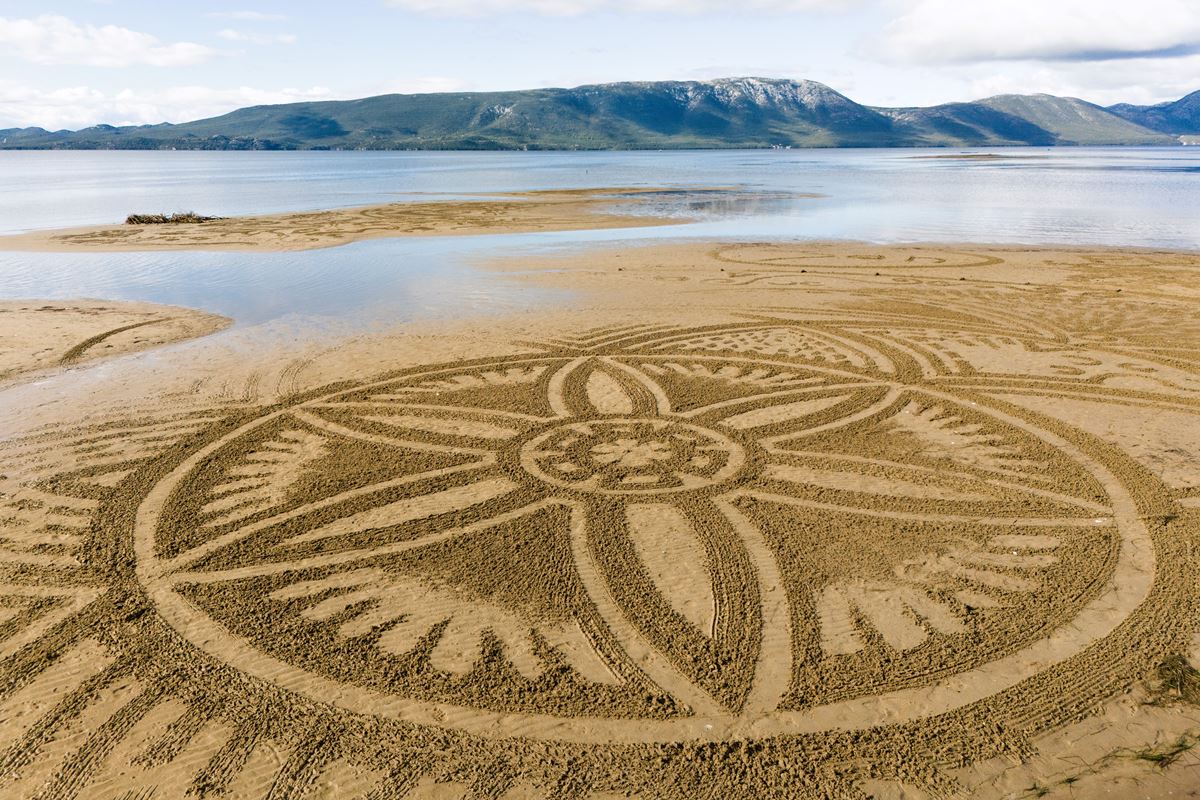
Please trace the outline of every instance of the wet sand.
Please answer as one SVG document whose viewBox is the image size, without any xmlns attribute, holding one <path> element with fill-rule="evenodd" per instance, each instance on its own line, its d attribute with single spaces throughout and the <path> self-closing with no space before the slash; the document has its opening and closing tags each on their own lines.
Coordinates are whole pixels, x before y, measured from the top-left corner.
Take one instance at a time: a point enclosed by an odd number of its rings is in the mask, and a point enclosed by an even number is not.
<svg viewBox="0 0 1200 800">
<path fill-rule="evenodd" d="M 1147 251 L 972 246 L 728 242 L 587 250 L 568 256 L 508 259 L 487 265 L 520 281 L 579 290 L 573 307 L 410 327 L 343 341 L 245 348 L 205 339 L 72 393 L 87 370 L 6 392 L 0 599 L 8 613 L 0 633 L 0 794 L 62 798 L 94 796 L 660 798 L 1196 796 L 1200 535 L 1200 254 Z"/>
<path fill-rule="evenodd" d="M 23 374 L 73 366 L 97 360 L 136 352 L 210 334 L 227 326 L 232 321 L 220 316 L 178 307 L 132 302 L 84 301 L 0 301 L 0 384 Z"/>
</svg>

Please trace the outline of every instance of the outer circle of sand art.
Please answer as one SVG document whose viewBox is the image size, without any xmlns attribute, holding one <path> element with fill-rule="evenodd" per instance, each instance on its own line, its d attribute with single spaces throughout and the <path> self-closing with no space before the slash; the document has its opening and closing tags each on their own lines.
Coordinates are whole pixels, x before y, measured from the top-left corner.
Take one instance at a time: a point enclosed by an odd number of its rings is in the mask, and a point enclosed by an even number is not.
<svg viewBox="0 0 1200 800">
<path fill-rule="evenodd" d="M 159 614 L 185 641 L 245 674 L 347 711 L 480 735 L 613 743 L 729 739 L 856 729 L 926 719 L 1002 693 L 1079 654 L 1112 633 L 1148 596 L 1154 577 L 1154 547 L 1128 490 L 1108 468 L 1054 432 L 930 387 L 904 385 L 883 358 L 856 366 L 847 358 L 748 358 L 718 344 L 719 332 L 695 347 L 660 341 L 600 352 L 557 353 L 438 366 L 305 400 L 262 416 L 192 452 L 152 488 L 137 510 L 134 534 L 138 578 Z M 550 595 L 523 609 L 521 598 L 489 596 L 450 568 L 480 541 L 504 542 L 524 535 L 535 553 L 559 546 L 579 600 L 565 612 Z M 351 668 L 293 653 L 264 626 L 242 629 L 246 616 L 379 651 Z M 839 437 L 956 443 L 950 461 L 852 456 Z M 336 464 L 367 447 L 370 479 L 296 499 L 290 490 Z M 528 691 L 490 703 L 463 689 L 485 669 L 499 670 Z M 537 704 L 538 688 L 553 673 L 581 698 L 576 705 Z M 821 676 L 876 674 L 879 659 L 890 660 L 900 677 L 863 689 Z M 627 689 L 635 699 L 648 689 L 670 698 L 673 708 L 656 714 L 611 699 Z M 1100 487 L 1087 497 L 1055 485 L 1043 475 L 1047 457 L 1073 466 L 1063 485 Z M 904 676 L 906 659 L 940 651 L 954 668 Z M 1090 576 L 1069 602 L 1057 597 L 1054 581 Z M 413 672 L 405 688 L 388 687 L 381 665 Z M 974 653 L 971 634 L 993 644 Z"/>
<path fill-rule="evenodd" d="M 923 247 L 862 248 L 835 256 L 819 248 L 806 252 L 798 248 L 759 243 L 728 246 L 717 248 L 712 255 L 721 262 L 746 265 L 770 269 L 790 269 L 798 267 L 826 269 L 945 268 L 962 268 L 985 267 L 1003 263 L 1003 259 L 994 255 L 938 248 L 935 252 Z"/>
</svg>

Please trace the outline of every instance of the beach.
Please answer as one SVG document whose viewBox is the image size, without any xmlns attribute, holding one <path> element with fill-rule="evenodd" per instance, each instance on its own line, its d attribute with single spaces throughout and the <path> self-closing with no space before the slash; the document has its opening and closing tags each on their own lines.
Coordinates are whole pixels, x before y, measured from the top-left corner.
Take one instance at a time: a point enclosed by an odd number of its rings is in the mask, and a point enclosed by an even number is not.
<svg viewBox="0 0 1200 800">
<path fill-rule="evenodd" d="M 135 302 L 65 301 L 0 301 L 0 338 L 5 343 L 0 355 L 0 384 L 27 374 L 69 367 L 99 359 L 132 353 L 213 333 L 227 326 L 230 320 L 219 316 L 182 308 Z"/>
<path fill-rule="evenodd" d="M 1166 249 L 728 240 L 581 246 L 538 256 L 496 254 L 476 266 L 523 287 L 574 291 L 563 303 L 487 316 L 414 322 L 352 335 L 231 344 L 212 334 L 228 321 L 184 309 L 102 302 L 6 304 L 0 322 L 21 333 L 4 355 L 9 385 L 0 456 L 4 526 L 0 793 L 18 797 L 784 798 L 1195 797 L 1200 503 L 1200 254 Z M 628 226 L 606 192 L 279 216 L 195 224 L 26 234 L 16 246 L 60 249 L 307 249 L 375 237 Z M 95 361 L 152 347 L 152 358 Z"/>
</svg>

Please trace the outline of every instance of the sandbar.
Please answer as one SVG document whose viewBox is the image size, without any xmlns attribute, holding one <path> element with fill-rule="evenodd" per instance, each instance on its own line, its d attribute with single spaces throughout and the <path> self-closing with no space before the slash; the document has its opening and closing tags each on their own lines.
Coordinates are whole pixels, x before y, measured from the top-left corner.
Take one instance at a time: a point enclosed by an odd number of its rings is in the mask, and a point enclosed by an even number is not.
<svg viewBox="0 0 1200 800">
<path fill-rule="evenodd" d="M 478 197 L 470 200 L 437 200 L 370 205 L 353 208 L 222 218 L 198 224 L 108 225 L 59 230 L 37 231 L 0 237 L 0 250 L 57 252 L 80 251 L 104 252 L 198 250 L 257 252 L 299 251 L 339 246 L 360 240 L 414 236 L 457 236 L 599 229 L 681 224 L 683 219 L 636 212 L 649 201 L 683 190 L 633 189 L 582 189 L 537 191 Z M 685 193 L 699 198 L 727 193 L 728 189 L 688 189 Z"/>
</svg>

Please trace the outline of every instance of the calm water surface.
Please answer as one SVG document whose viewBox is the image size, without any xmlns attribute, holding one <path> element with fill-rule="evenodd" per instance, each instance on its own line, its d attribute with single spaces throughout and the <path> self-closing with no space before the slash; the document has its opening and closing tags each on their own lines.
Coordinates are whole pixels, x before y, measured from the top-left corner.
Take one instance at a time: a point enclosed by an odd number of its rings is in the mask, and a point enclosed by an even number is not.
<svg viewBox="0 0 1200 800">
<path fill-rule="evenodd" d="M 945 241 L 1143 246 L 1200 250 L 1200 148 L 1005 148 L 1003 160 L 969 161 L 918 158 L 947 150 L 830 150 L 606 153 L 344 153 L 0 152 L 0 233 L 120 221 L 129 212 L 190 210 L 221 215 L 278 212 L 522 190 L 605 186 L 736 187 L 744 191 L 720 202 L 695 203 L 684 195 L 665 196 L 657 209 L 682 218 L 679 226 L 547 234 L 374 241 L 307 253 L 0 254 L 0 297 L 141 299 L 197 307 L 229 315 L 242 326 L 284 320 L 319 320 L 354 326 L 536 306 L 561 300 L 558 294 L 530 289 L 470 266 L 494 254 L 530 253 L 590 243 L 694 238 L 855 239 L 877 242 Z M 820 199 L 789 197 L 799 193 L 821 194 Z M 702 220 L 683 225 L 683 217 L 697 214 Z"/>
</svg>

